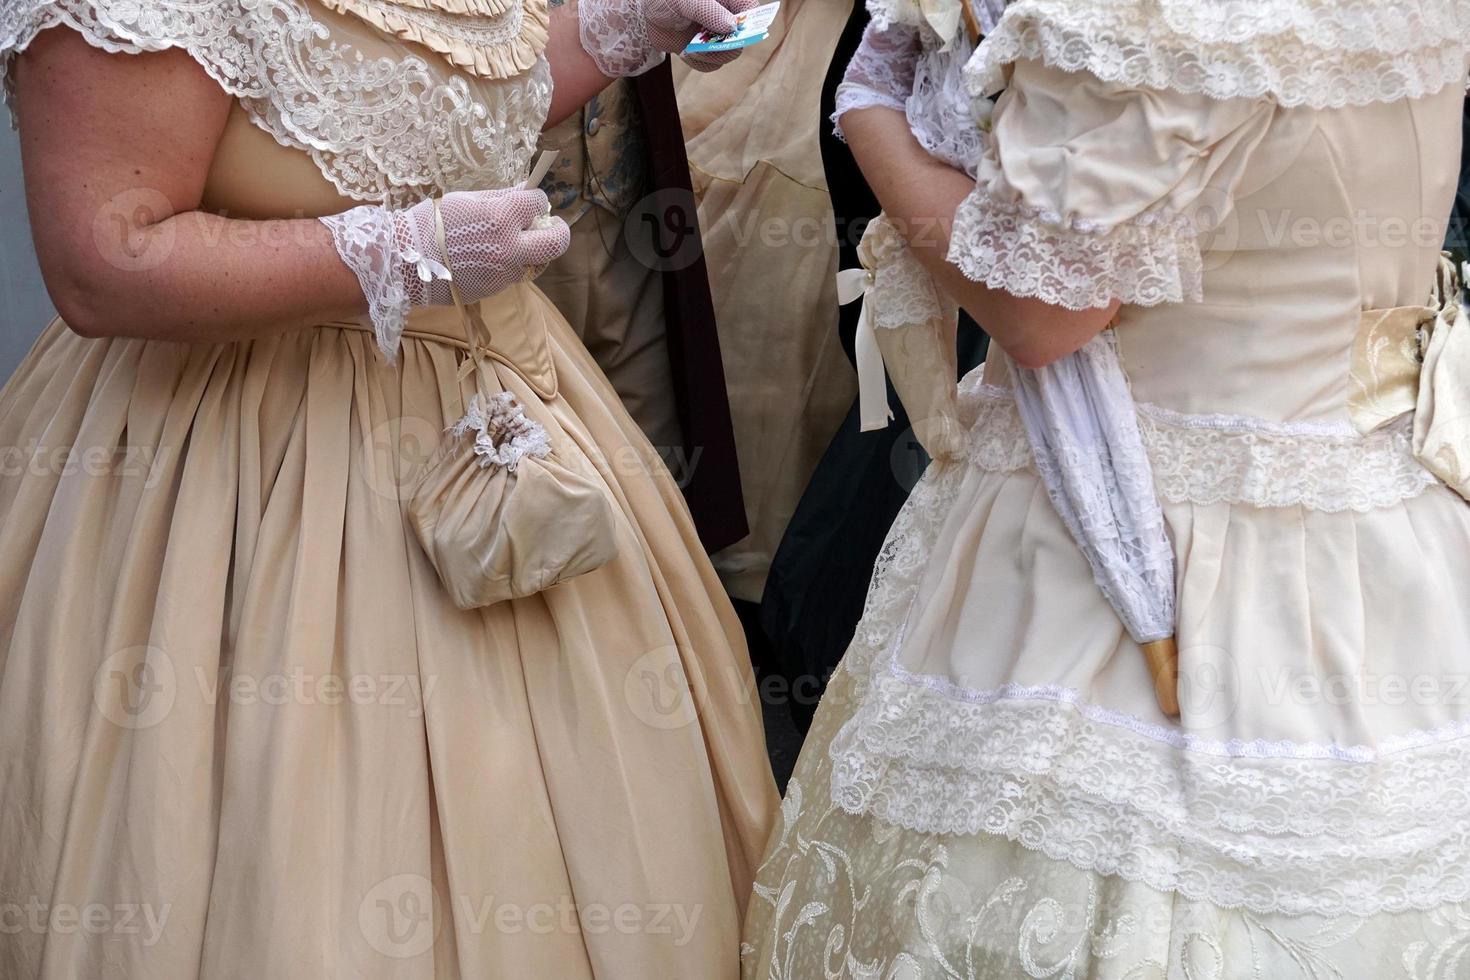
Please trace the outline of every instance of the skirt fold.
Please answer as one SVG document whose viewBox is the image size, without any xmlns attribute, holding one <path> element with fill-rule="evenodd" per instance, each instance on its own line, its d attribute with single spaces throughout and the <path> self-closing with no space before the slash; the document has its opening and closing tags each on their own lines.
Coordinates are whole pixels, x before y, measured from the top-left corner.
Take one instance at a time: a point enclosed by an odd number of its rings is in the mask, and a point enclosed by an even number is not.
<svg viewBox="0 0 1470 980">
<path fill-rule="evenodd" d="M 380 361 L 368 330 L 332 325 L 250 343 L 210 347 L 79 339 L 55 322 L 0 397 L 0 446 L 36 446 L 26 464 L 0 470 L 0 827 L 0 893 L 35 919 L 0 945 L 0 976 L 21 979 L 229 978 L 735 977 L 744 893 L 776 806 L 744 643 L 671 479 L 546 300 L 527 286 L 521 307 L 547 321 L 562 394 L 544 401 L 511 368 L 485 360 L 462 382 L 463 350 L 429 339 L 409 339 L 393 367 Z M 454 607 L 404 518 L 405 499 L 477 384 L 490 393 L 506 389 L 593 459 L 614 503 L 620 554 L 611 564 L 533 596 L 466 613 Z M 67 917 L 89 908 L 95 928 L 66 929 Z"/>
</svg>

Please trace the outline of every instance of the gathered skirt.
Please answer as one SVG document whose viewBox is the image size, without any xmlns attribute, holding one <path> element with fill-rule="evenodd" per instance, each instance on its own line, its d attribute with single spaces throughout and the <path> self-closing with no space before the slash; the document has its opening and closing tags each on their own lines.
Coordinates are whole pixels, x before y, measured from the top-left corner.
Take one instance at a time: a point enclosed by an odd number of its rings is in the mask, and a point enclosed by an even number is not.
<svg viewBox="0 0 1470 980">
<path fill-rule="evenodd" d="M 1356 442 L 1193 425 L 1166 415 L 1146 415 L 1144 430 L 1176 554 L 1183 713 L 1177 722 L 1160 713 L 1144 658 L 1093 581 L 1089 565 L 1050 504 L 1009 393 L 979 383 L 979 372 L 960 387 L 970 433 L 969 457 L 932 464 L 899 515 L 880 555 L 862 623 L 818 710 L 755 886 L 743 945 L 746 980 L 1012 980 L 1018 978 L 1129 980 L 1447 980 L 1463 976 L 1470 945 L 1470 579 L 1470 505 L 1417 468 L 1392 432 Z"/>
<path fill-rule="evenodd" d="M 417 314 L 395 366 L 383 362 L 364 323 L 317 327 L 254 342 L 199 345 L 80 338 L 53 322 L 0 396 L 0 737 L 0 975 L 10 980 L 230 978 L 731 977 L 737 973 L 741 910 L 777 805 L 743 638 L 672 481 L 568 326 L 533 287 L 519 287 L 518 307 L 544 319 L 559 390 L 543 398 L 508 361 L 486 358 L 462 381 L 466 345 L 447 342 L 443 310 Z M 467 612 L 454 607 L 404 518 L 404 490 L 458 417 L 477 380 L 482 390 L 509 390 L 591 459 L 613 505 L 619 555 L 608 565 L 534 595 Z"/>
</svg>

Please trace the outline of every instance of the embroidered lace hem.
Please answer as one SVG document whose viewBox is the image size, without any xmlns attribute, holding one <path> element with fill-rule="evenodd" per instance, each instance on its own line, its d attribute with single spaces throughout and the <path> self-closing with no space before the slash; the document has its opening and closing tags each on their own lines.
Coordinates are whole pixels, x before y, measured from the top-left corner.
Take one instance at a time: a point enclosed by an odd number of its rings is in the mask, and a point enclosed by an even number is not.
<svg viewBox="0 0 1470 980">
<path fill-rule="evenodd" d="M 1230 759 L 1191 753 L 1088 714 L 1071 704 L 1051 699 L 966 703 L 896 677 L 874 678 L 858 711 L 831 744 L 832 802 L 844 810 L 924 833 L 997 835 L 1086 870 L 1120 877 L 1222 907 L 1297 915 L 1366 915 L 1428 908 L 1470 898 L 1470 845 L 1461 818 L 1470 799 L 1470 777 L 1463 732 L 1443 742 L 1372 763 L 1267 756 Z"/>
<path fill-rule="evenodd" d="M 967 691 L 942 678 L 909 673 L 893 661 L 918 586 L 966 477 L 963 465 L 932 466 L 897 518 L 879 557 L 865 610 L 842 668 L 852 679 L 856 707 L 830 746 L 831 801 L 838 809 L 923 833 L 996 835 L 1084 870 L 1116 876 L 1222 907 L 1294 915 L 1365 915 L 1430 907 L 1470 898 L 1470 843 L 1460 818 L 1470 800 L 1470 766 L 1465 765 L 1470 722 L 1403 734 L 1371 746 L 1208 739 L 1086 703 L 1077 692 L 1056 686 Z"/>
</svg>

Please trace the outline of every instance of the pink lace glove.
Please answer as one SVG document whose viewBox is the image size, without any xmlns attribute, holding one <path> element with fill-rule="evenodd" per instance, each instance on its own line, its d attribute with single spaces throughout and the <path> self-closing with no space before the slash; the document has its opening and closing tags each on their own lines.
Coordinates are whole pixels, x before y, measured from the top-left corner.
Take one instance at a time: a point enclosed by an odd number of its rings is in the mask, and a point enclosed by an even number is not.
<svg viewBox="0 0 1470 980">
<path fill-rule="evenodd" d="M 452 304 L 451 278 L 462 302 L 472 303 L 535 276 L 570 247 L 570 230 L 562 219 L 551 217 L 547 196 L 540 190 L 513 189 L 475 192 L 451 192 L 438 201 L 445 245 L 441 247 L 433 199 L 399 211 L 368 205 L 320 219 L 332 232 L 337 253 L 357 277 L 368 303 L 379 347 L 391 362 L 395 357 L 410 308 Z"/>
<path fill-rule="evenodd" d="M 639 75 L 661 63 L 667 53 L 681 53 L 700 29 L 723 34 L 736 29 L 736 15 L 759 4 L 760 0 L 579 0 L 580 37 L 583 46 L 603 73 L 613 77 Z M 740 51 L 687 55 L 684 59 L 693 69 L 710 72 L 737 57 Z"/>
</svg>

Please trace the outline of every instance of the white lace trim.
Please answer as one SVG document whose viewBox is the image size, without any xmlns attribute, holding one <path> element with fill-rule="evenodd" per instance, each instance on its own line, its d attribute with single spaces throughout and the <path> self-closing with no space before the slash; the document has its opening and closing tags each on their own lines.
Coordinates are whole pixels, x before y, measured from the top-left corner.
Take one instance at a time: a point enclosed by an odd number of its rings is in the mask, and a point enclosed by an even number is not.
<svg viewBox="0 0 1470 980">
<path fill-rule="evenodd" d="M 1470 787 L 1463 729 L 1412 753 L 1364 764 L 1312 758 L 1194 755 L 1058 700 L 997 700 L 988 704 L 959 701 L 897 678 L 879 677 L 831 747 L 833 803 L 849 813 L 862 813 L 922 833 L 999 835 L 1086 870 L 1113 875 L 1222 907 L 1298 915 L 1364 915 L 1428 908 L 1470 897 L 1470 845 L 1463 828 Z"/>
<path fill-rule="evenodd" d="M 470 433 L 474 434 L 473 451 L 481 468 L 498 467 L 514 473 L 526 457 L 545 458 L 552 453 L 548 433 L 540 423 L 524 414 L 524 410 L 511 392 L 505 391 L 489 397 L 477 393 L 471 398 L 465 414 L 450 430 L 454 438 L 461 438 Z"/>
<path fill-rule="evenodd" d="M 0 9 L 0 72 L 43 29 L 66 24 L 103 51 L 129 53 L 177 48 L 185 51 L 246 109 L 252 121 L 283 144 L 309 153 L 325 177 L 346 197 L 401 206 L 457 189 L 496 189 L 517 184 L 535 150 L 551 99 L 550 69 L 544 57 L 525 75 L 502 82 L 470 81 L 447 67 L 437 73 L 419 56 L 370 58 L 339 41 L 296 0 L 22 0 Z"/>
<path fill-rule="evenodd" d="M 377 345 L 390 363 L 394 362 L 411 304 L 400 264 L 393 252 L 395 231 L 393 213 L 380 206 L 364 205 L 336 215 L 318 219 L 331 230 L 335 248 L 343 262 L 355 274 L 364 295 L 368 299 L 370 317 L 374 325 Z"/>
<path fill-rule="evenodd" d="M 1410 430 L 1401 423 L 1361 436 L 1345 423 L 1282 423 L 1230 415 L 1185 415 L 1147 404 L 1139 405 L 1140 424 L 1159 496 L 1168 502 L 1204 505 L 1227 503 L 1266 508 L 1295 506 L 1326 512 L 1364 512 L 1394 506 L 1422 494 L 1440 482 L 1414 458 Z M 976 376 L 960 385 L 961 406 L 966 418 L 976 419 L 971 428 L 969 458 L 977 466 L 993 473 L 1033 469 L 1027 437 L 1010 390 L 982 384 Z"/>
<path fill-rule="evenodd" d="M 1186 216 L 1153 211 L 1110 229 L 1017 202 L 1000 199 L 977 187 L 956 209 L 948 258 L 967 278 L 1021 297 L 1031 297 L 1071 309 L 1104 308 L 1114 300 L 1142 306 L 1198 300 L 1202 297 L 1202 260 L 1195 230 Z"/>
<path fill-rule="evenodd" d="M 830 746 L 832 804 L 843 810 L 923 833 L 998 835 L 1084 870 L 1121 877 L 1218 906 L 1292 915 L 1365 915 L 1430 907 L 1470 898 L 1470 843 L 1463 829 L 1470 788 L 1465 741 L 1470 723 L 1459 722 L 1383 740 L 1373 746 L 1210 739 L 1086 703 L 1078 692 L 1057 686 L 966 690 L 945 678 L 913 674 L 895 663 L 913 600 L 964 480 L 966 467 L 935 464 L 900 513 L 880 554 L 862 620 L 842 667 L 854 680 L 855 709 Z"/>
<path fill-rule="evenodd" d="M 1221 98 L 1271 98 L 1283 105 L 1323 108 L 1420 98 L 1465 81 L 1467 44 L 1470 40 L 1470 4 L 1463 0 L 1015 0 L 965 70 L 972 94 L 991 94 L 1004 85 L 1003 66 L 1021 60 L 1038 60 L 1067 71 L 1085 70 L 1105 81 Z M 913 0 L 893 0 L 893 6 L 908 7 Z"/>
</svg>

